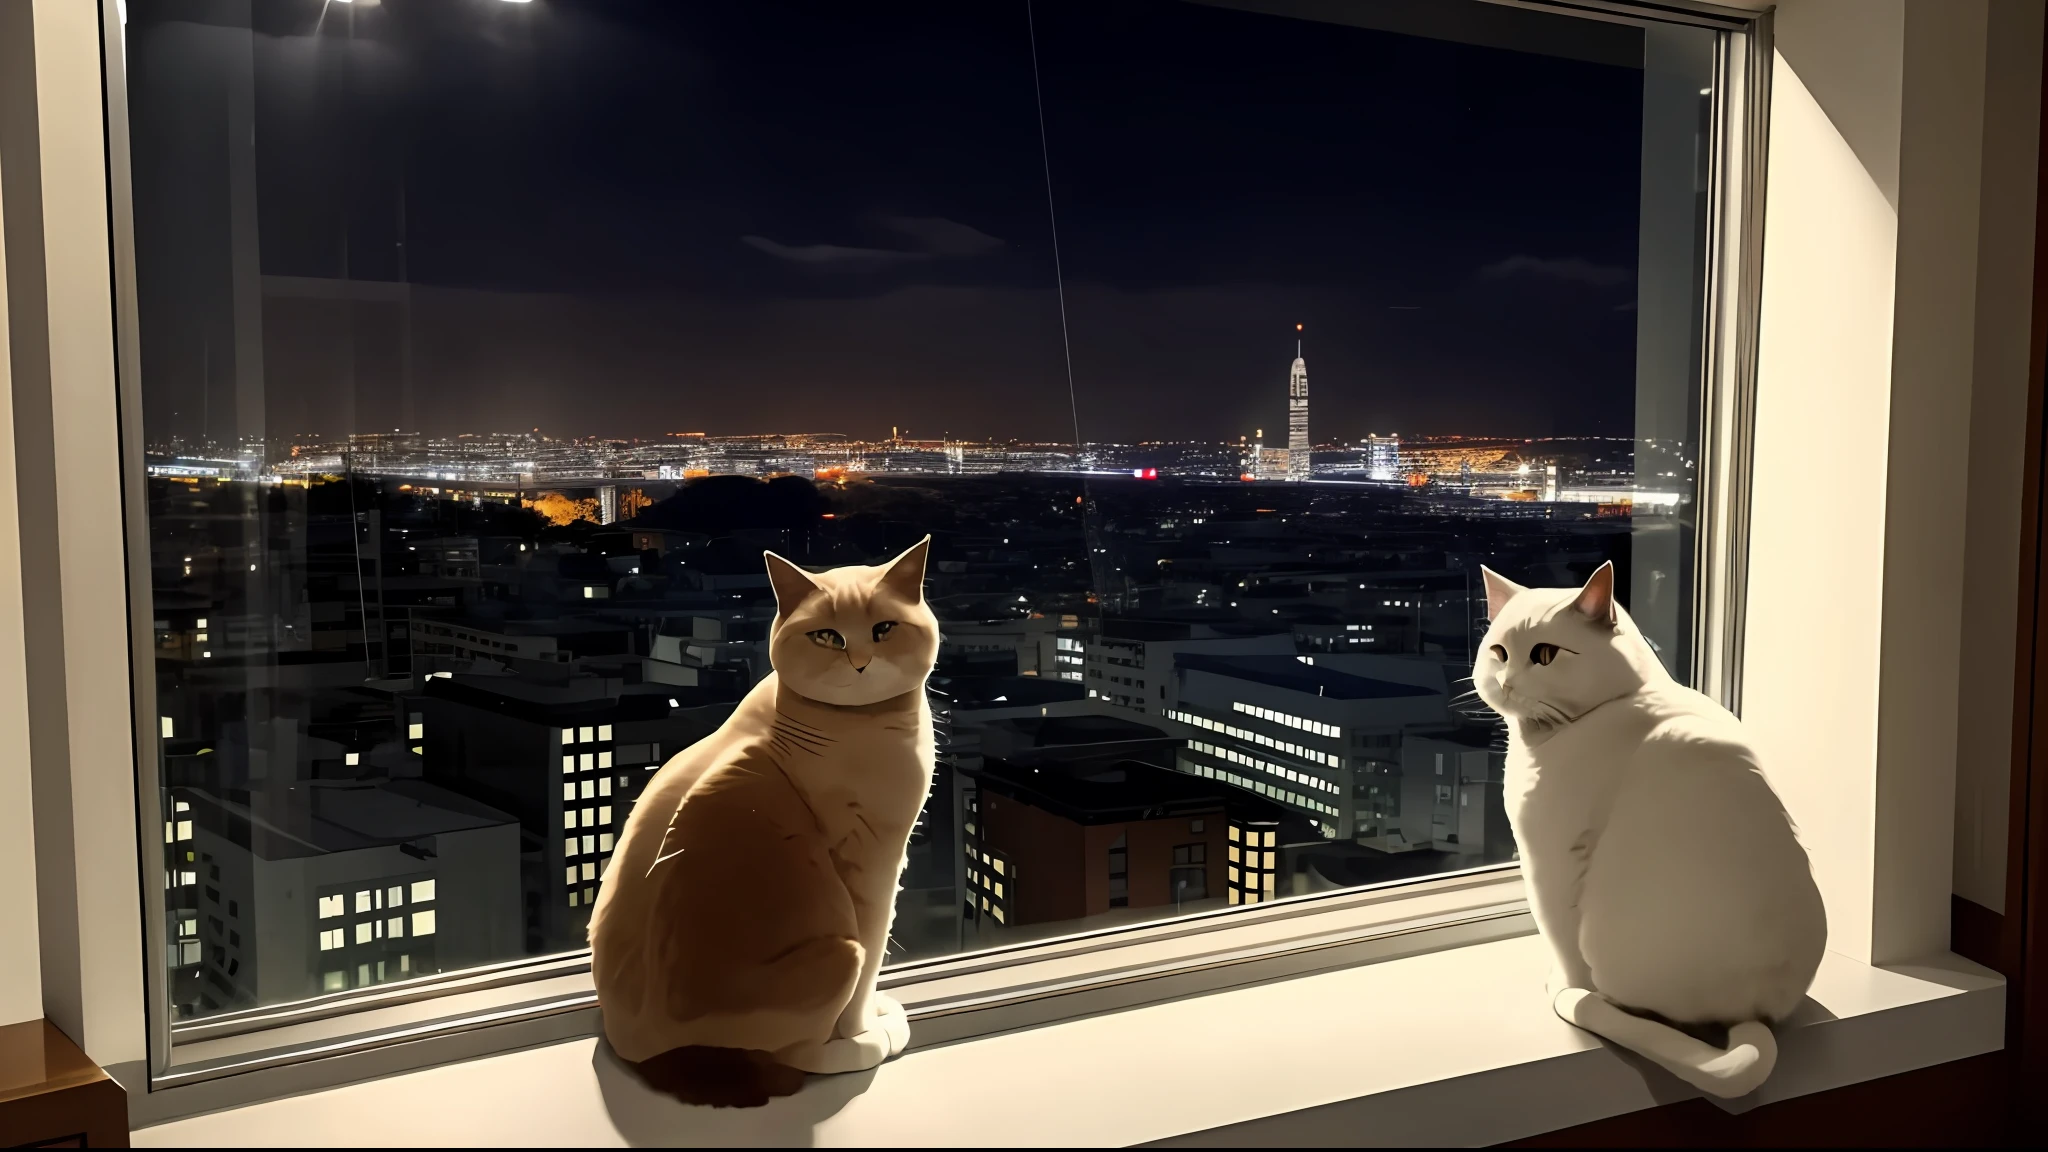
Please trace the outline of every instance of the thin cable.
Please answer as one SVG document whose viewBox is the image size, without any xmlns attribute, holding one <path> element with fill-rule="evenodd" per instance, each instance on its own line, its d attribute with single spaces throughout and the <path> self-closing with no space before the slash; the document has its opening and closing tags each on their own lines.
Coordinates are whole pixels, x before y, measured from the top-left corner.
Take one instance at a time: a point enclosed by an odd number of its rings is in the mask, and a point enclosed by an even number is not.
<svg viewBox="0 0 2048 1152">
<path fill-rule="evenodd" d="M 360 517 L 356 500 L 356 475 L 352 457 L 346 457 L 344 481 L 348 487 L 351 510 L 352 543 L 359 597 L 359 610 L 364 638 L 364 655 L 366 671 L 373 678 L 379 676 L 371 656 L 370 639 L 370 618 L 367 611 L 366 582 L 363 575 L 362 536 Z"/>
<path fill-rule="evenodd" d="M 1070 410 L 1073 418 L 1077 463 L 1082 447 L 1066 305 L 1064 298 L 1064 281 L 1057 227 L 1053 188 L 1036 42 L 1032 0 L 1025 0 L 1028 38 L 1030 44 L 1034 83 L 1034 91 L 1041 147 L 1042 166 L 1047 194 L 1048 215 L 1055 263 L 1056 289 L 1059 305 L 1066 373 L 1069 386 Z"/>
<path fill-rule="evenodd" d="M 1079 421 L 1077 392 L 1072 365 L 1071 344 L 1064 292 L 1064 277 L 1057 231 L 1056 212 L 1043 105 L 1042 86 L 1035 35 L 1035 23 L 1032 0 L 1025 0 L 1028 38 L 1031 52 L 1035 99 L 1041 147 L 1042 170 L 1045 178 L 1048 214 L 1055 264 L 1056 290 L 1060 313 L 1063 349 L 1074 430 L 1075 462 L 1077 466 L 1084 465 L 1085 453 Z M 1089 530 L 1089 512 L 1094 508 L 1091 502 L 1083 505 L 1083 540 L 1087 553 L 1091 575 L 1091 584 L 1096 590 L 1098 604 L 1107 596 L 1107 585 L 1095 559 L 1097 555 Z M 1085 499 L 1092 486 L 1084 472 L 1081 480 Z"/>
</svg>

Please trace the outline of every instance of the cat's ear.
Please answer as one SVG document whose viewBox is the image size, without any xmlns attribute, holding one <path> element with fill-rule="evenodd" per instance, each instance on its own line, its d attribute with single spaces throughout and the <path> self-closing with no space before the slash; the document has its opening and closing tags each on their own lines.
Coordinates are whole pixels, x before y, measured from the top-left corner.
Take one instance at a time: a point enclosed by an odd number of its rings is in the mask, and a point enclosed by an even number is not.
<svg viewBox="0 0 2048 1152">
<path fill-rule="evenodd" d="M 1586 582 L 1573 604 L 1574 610 L 1588 621 L 1598 625 L 1612 626 L 1617 622 L 1614 597 L 1614 573 L 1612 561 L 1603 563 Z"/>
<path fill-rule="evenodd" d="M 1497 621 L 1501 616 L 1508 602 L 1512 597 L 1527 589 L 1482 565 L 1482 573 L 1486 591 L 1488 615 L 1489 621 Z"/>
<path fill-rule="evenodd" d="M 931 537 L 929 535 L 888 563 L 880 581 L 880 586 L 889 589 L 902 599 L 913 604 L 922 602 L 927 559 Z"/>
<path fill-rule="evenodd" d="M 808 596 L 819 588 L 812 575 L 771 551 L 764 551 L 764 560 L 780 614 L 787 616 Z"/>
</svg>

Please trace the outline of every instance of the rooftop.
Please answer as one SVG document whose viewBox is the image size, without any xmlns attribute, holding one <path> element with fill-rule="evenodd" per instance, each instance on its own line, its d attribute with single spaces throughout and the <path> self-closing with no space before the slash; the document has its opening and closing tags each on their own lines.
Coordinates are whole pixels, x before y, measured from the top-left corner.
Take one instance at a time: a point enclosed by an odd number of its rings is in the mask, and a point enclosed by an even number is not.
<svg viewBox="0 0 2048 1152">
<path fill-rule="evenodd" d="M 249 848 L 255 856 L 272 861 L 405 844 L 438 835 L 516 823 L 517 818 L 454 792 L 414 778 L 372 783 L 296 784 L 291 790 L 305 792 L 310 800 L 310 814 L 303 814 L 296 799 L 284 803 L 293 810 L 291 819 L 274 820 L 254 804 L 223 798 L 202 790 L 178 790 L 178 797 L 193 802 L 195 812 L 211 810 L 197 820 L 201 827 Z"/>
<path fill-rule="evenodd" d="M 1100 631 L 1103 638 L 1158 642 L 1219 638 L 1244 638 L 1265 635 L 1284 634 L 1287 630 L 1263 621 L 1246 621 L 1230 610 L 1189 608 L 1156 611 L 1143 618 L 1106 616 L 1101 619 Z"/>
<path fill-rule="evenodd" d="M 1034 706 L 1085 698 L 1082 683 L 1049 677 L 1029 676 L 975 676 L 971 677 L 934 677 L 929 684 L 934 697 L 941 697 L 956 710 L 985 708 Z M 934 707 L 942 702 L 935 698 Z"/>
<path fill-rule="evenodd" d="M 1175 658 L 1176 668 L 1204 672 L 1342 700 L 1409 698 L 1437 695 L 1431 688 L 1369 678 L 1303 662 L 1294 656 L 1231 656 L 1181 653 Z"/>
<path fill-rule="evenodd" d="M 681 708 L 733 703 L 732 697 L 704 688 L 662 684 L 620 685 L 616 680 L 578 677 L 565 684 L 538 683 L 517 677 L 457 674 L 451 678 L 437 677 L 426 680 L 421 693 L 427 699 L 442 700 L 532 723 L 555 726 L 624 720 L 656 719 L 669 715 L 671 699 Z"/>
<path fill-rule="evenodd" d="M 1288 815 L 1279 805 L 1217 781 L 1196 777 L 1134 760 L 1123 760 L 1082 772 L 1064 770 L 1059 766 L 1036 767 L 992 758 L 977 775 L 984 789 L 1079 824 L 1089 825 L 1164 818 L 1222 810 L 1239 819 L 1279 820 Z"/>
<path fill-rule="evenodd" d="M 1092 713 L 1083 715 L 1010 718 L 990 721 L 984 728 L 1002 733 L 1002 740 L 984 740 L 991 747 L 1006 746 L 1027 754 L 1060 750 L 1093 751 L 1107 746 L 1157 742 L 1178 743 L 1178 738 L 1150 725 L 1110 715 Z M 1011 758 L 1022 758 L 1014 751 Z"/>
</svg>

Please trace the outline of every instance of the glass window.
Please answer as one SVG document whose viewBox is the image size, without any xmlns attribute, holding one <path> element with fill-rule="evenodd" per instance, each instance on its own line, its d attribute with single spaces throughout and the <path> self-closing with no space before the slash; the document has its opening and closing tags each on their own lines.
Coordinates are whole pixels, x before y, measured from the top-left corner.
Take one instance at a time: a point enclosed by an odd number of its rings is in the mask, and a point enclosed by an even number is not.
<svg viewBox="0 0 2048 1152">
<path fill-rule="evenodd" d="M 815 566 L 871 562 L 933 535 L 928 594 L 946 629 L 930 696 L 943 736 L 928 806 L 907 851 L 892 962 L 1512 860 L 1495 724 L 1459 699 L 1485 620 L 1481 562 L 1532 585 L 1572 583 L 1612 559 L 1628 607 L 1677 675 L 1691 676 L 1707 187 L 1716 31 L 1441 0 L 1460 15 L 1425 35 L 1387 6 L 1125 0 L 1038 8 L 1029 24 L 1010 6 L 305 3 L 198 19 L 183 6 L 134 6 L 126 26 L 145 480 L 160 753 L 146 770 L 165 797 L 165 960 L 186 961 L 177 877 L 205 852 L 254 932 L 348 950 L 332 970 L 266 948 L 231 973 L 175 974 L 167 1001 L 177 1021 L 583 946 L 596 874 L 651 772 L 595 777 L 699 742 L 769 670 L 764 548 Z M 1341 738 L 1348 728 L 1373 755 L 1352 760 L 1279 737 Z M 978 857 L 1004 885 L 998 909 L 961 865 Z M 1327 795 L 1376 797 L 1370 812 L 1328 804 Z M 438 880 L 457 885 L 438 931 Z"/>
</svg>

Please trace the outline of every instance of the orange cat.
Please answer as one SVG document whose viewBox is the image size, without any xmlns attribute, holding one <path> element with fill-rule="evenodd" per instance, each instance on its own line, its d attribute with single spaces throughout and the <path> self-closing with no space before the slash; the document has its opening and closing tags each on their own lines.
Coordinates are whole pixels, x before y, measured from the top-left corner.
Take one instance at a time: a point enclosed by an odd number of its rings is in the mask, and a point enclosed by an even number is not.
<svg viewBox="0 0 2048 1152">
<path fill-rule="evenodd" d="M 922 597 L 929 537 L 885 565 L 808 573 L 770 552 L 765 558 L 778 606 L 770 640 L 771 674 L 755 686 L 720 729 L 669 760 L 655 775 L 628 820 L 589 924 L 593 971 L 610 1044 L 652 1083 L 692 1103 L 755 1104 L 796 1091 L 804 1074 L 868 1069 L 902 1050 L 909 1034 L 902 1006 L 876 990 L 907 842 L 932 780 L 934 744 L 924 688 L 939 646 L 938 623 Z"/>
</svg>

